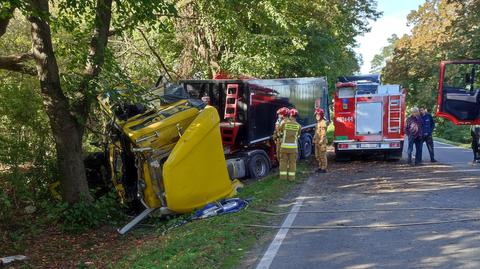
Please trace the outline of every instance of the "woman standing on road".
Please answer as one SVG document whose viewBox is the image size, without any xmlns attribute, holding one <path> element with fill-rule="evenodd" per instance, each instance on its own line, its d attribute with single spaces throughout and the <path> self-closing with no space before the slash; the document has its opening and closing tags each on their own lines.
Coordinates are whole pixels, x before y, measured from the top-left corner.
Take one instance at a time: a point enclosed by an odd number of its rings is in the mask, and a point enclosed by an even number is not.
<svg viewBox="0 0 480 269">
<path fill-rule="evenodd" d="M 422 122 L 423 122 L 418 108 L 414 106 L 411 110 L 411 116 L 407 118 L 405 130 L 405 133 L 408 137 L 408 152 L 407 150 L 408 158 L 408 164 L 412 164 L 412 159 L 413 145 L 415 145 L 415 165 L 420 165 L 422 161 L 422 148 L 423 142 L 422 135 L 423 137 Z"/>
</svg>

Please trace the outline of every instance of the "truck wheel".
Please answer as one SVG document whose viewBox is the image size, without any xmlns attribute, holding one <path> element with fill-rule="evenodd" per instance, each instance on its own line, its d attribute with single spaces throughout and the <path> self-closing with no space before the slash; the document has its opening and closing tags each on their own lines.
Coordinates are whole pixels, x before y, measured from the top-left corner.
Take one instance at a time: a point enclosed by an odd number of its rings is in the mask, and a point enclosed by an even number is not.
<svg viewBox="0 0 480 269">
<path fill-rule="evenodd" d="M 250 178 L 257 179 L 263 178 L 269 174 L 270 168 L 271 166 L 270 161 L 268 157 L 264 151 L 259 150 L 250 155 L 247 166 L 248 168 Z"/>
<path fill-rule="evenodd" d="M 312 144 L 313 146 L 312 139 L 313 141 L 311 134 L 307 133 L 306 133 L 302 135 L 299 141 L 300 147 L 299 145 L 300 153 L 300 158 L 302 159 L 306 159 L 312 155 Z"/>
</svg>

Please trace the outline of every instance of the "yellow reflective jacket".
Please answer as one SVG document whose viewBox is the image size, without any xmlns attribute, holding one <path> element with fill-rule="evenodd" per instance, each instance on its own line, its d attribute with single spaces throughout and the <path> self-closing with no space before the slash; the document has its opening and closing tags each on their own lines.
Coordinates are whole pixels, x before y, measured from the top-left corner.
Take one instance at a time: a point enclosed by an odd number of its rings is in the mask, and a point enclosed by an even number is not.
<svg viewBox="0 0 480 269">
<path fill-rule="evenodd" d="M 279 129 L 279 131 L 282 135 L 281 151 L 283 152 L 287 152 L 294 153 L 298 152 L 298 147 L 297 140 L 301 133 L 301 125 L 294 120 L 292 119 L 286 119 L 281 125 Z"/>
<path fill-rule="evenodd" d="M 280 130 L 281 125 L 285 122 L 285 118 L 278 118 L 276 122 L 275 123 L 275 128 L 272 139 L 277 143 L 282 137 L 282 132 Z"/>
</svg>

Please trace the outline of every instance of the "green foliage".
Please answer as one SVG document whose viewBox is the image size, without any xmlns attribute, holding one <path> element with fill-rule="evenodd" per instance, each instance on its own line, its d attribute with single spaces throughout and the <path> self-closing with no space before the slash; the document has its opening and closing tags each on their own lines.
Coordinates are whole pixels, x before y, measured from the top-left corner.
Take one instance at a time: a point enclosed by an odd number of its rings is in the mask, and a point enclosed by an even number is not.
<svg viewBox="0 0 480 269">
<path fill-rule="evenodd" d="M 468 144 L 471 143 L 472 139 L 470 132 L 470 126 L 456 126 L 451 122 L 447 120 L 443 119 L 437 119 L 437 123 L 436 128 L 434 135 L 448 140 L 464 144 Z"/>
<path fill-rule="evenodd" d="M 396 42 L 393 55 L 384 69 L 384 80 L 389 83 L 398 83 L 408 88 L 408 105 L 414 105 L 425 106 L 432 111 L 435 106 L 437 93 L 439 66 L 441 60 L 464 59 L 471 59 L 480 58 L 480 50 L 477 46 L 480 38 L 480 30 L 476 26 L 480 21 L 480 15 L 476 11 L 480 6 L 480 0 L 469 1 L 428 0 L 417 10 L 412 12 L 408 17 L 408 23 L 413 27 L 411 35 L 405 35 Z"/>
<path fill-rule="evenodd" d="M 68 232 L 81 232 L 91 228 L 95 228 L 107 223 L 115 226 L 123 216 L 114 192 L 101 197 L 93 202 L 86 201 L 85 199 L 72 205 L 61 203 L 50 209 L 50 217 L 60 222 L 62 229 Z"/>
<path fill-rule="evenodd" d="M 480 0 L 467 1 L 455 0 L 428 0 L 408 17 L 408 24 L 412 26 L 412 34 L 401 37 L 395 44 L 395 48 L 392 56 L 383 70 L 383 78 L 385 82 L 393 84 L 400 84 L 408 89 L 407 104 L 426 107 L 431 111 L 435 111 L 437 98 L 438 78 L 440 63 L 443 60 L 476 59 L 480 58 L 480 30 L 477 26 L 480 22 L 480 13 L 478 13 L 480 6 Z M 445 124 L 443 130 L 441 125 L 437 135 L 448 137 L 459 142 L 466 140 L 464 131 L 456 132 L 457 128 L 451 128 L 451 124 Z"/>
<path fill-rule="evenodd" d="M 368 20 L 377 18 L 380 14 L 375 11 L 375 1 L 348 1 L 348 5 L 341 1 L 314 2 L 310 1 L 273 1 L 269 0 L 255 1 L 208 1 L 199 0 L 177 3 L 178 16 L 163 16 L 157 24 L 163 26 L 144 30 L 155 52 L 159 54 L 169 70 L 177 78 L 209 78 L 221 71 L 234 75 L 246 75 L 262 78 L 313 76 L 326 76 L 331 79 L 339 75 L 350 74 L 359 69 L 358 61 L 353 51 L 355 44 L 355 36 L 368 30 Z M 132 35 L 122 37 L 112 43 L 121 45 L 117 51 L 119 61 L 126 63 L 127 70 L 136 82 L 148 79 L 140 71 L 146 70 L 146 74 L 162 74 L 163 72 L 158 59 L 146 44 L 139 32 L 134 31 Z"/>
<path fill-rule="evenodd" d="M 7 216 L 9 216 L 11 212 L 12 204 L 11 198 L 8 196 L 2 188 L 0 188 L 0 219 L 4 219 L 3 220 L 7 219 Z"/>
<path fill-rule="evenodd" d="M 385 66 L 387 61 L 389 61 L 393 55 L 396 43 L 399 39 L 397 35 L 393 34 L 390 38 L 387 39 L 388 43 L 388 45 L 382 48 L 380 53 L 375 55 L 374 56 L 371 62 L 371 68 L 370 73 L 381 73 L 382 70 Z"/>
<path fill-rule="evenodd" d="M 48 197 L 48 185 L 56 180 L 54 156 L 55 150 L 46 115 L 42 112 L 42 101 L 39 93 L 35 91 L 34 82 L 27 80 L 14 84 L 13 81 L 18 81 L 20 75 L 12 74 L 8 77 L 0 77 L 3 82 L 0 85 L 0 186 L 3 190 L 3 194 L 12 202 L 12 209 L 24 206 L 42 198 Z"/>
</svg>

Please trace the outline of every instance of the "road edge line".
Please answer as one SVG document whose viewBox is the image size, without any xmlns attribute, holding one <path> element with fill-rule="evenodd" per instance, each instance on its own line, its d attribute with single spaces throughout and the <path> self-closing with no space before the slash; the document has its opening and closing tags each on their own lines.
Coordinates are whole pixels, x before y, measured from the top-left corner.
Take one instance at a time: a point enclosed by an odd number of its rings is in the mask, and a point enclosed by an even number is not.
<svg viewBox="0 0 480 269">
<path fill-rule="evenodd" d="M 270 244 L 268 248 L 264 254 L 263 254 L 262 258 L 255 268 L 258 269 L 268 269 L 271 265 L 289 230 L 290 229 L 285 227 L 291 227 L 297 215 L 297 213 L 303 204 L 305 198 L 304 194 L 306 190 L 306 186 L 310 183 L 312 177 L 311 175 L 303 187 L 300 194 L 297 198 L 297 202 L 291 209 L 289 213 L 283 222 L 279 230 Z"/>
</svg>

